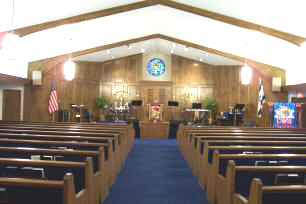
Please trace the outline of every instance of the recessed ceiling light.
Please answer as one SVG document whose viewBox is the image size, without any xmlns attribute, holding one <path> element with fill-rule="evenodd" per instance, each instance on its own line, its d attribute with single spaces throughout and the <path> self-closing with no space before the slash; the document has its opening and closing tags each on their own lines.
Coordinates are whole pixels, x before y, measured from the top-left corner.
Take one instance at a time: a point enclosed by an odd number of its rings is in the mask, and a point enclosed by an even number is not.
<svg viewBox="0 0 306 204">
<path fill-rule="evenodd" d="M 128 49 L 132 49 L 132 46 L 131 45 L 127 45 L 127 46 Z"/>
<path fill-rule="evenodd" d="M 185 46 L 184 49 L 186 51 L 190 50 L 189 49 L 189 47 Z"/>
<path fill-rule="evenodd" d="M 206 55 L 207 56 L 210 54 L 207 52 Z"/>
<path fill-rule="evenodd" d="M 174 47 L 175 49 L 176 45 L 175 42 L 174 44 L 173 42 L 172 47 Z"/>
<path fill-rule="evenodd" d="M 203 60 L 203 58 L 200 58 L 201 63 Z"/>
<path fill-rule="evenodd" d="M 143 54 L 145 52 L 145 48 L 142 48 L 141 51 Z"/>
<path fill-rule="evenodd" d="M 105 51 L 109 54 L 111 51 L 109 50 Z"/>
<path fill-rule="evenodd" d="M 174 53 L 174 50 L 172 49 L 171 48 L 170 53 Z"/>
</svg>

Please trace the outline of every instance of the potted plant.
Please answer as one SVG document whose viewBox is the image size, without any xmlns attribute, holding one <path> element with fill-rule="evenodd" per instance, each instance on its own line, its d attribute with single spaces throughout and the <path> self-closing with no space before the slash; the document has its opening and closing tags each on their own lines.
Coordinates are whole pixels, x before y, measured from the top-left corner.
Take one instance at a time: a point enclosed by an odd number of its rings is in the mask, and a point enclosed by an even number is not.
<svg viewBox="0 0 306 204">
<path fill-rule="evenodd" d="M 215 99 L 208 99 L 210 98 L 206 99 L 203 102 L 203 108 L 209 110 L 211 110 L 211 112 L 210 116 L 208 120 L 209 120 L 209 124 L 212 124 L 213 118 L 215 118 L 215 113 L 217 109 L 217 103 Z"/>
<path fill-rule="evenodd" d="M 108 107 L 107 104 L 108 106 L 108 101 L 106 96 L 102 95 L 101 97 L 99 96 L 98 95 L 95 99 L 95 105 L 98 110 L 99 119 L 102 120 L 104 120 L 104 109 L 105 111 Z M 102 110 L 102 112 L 99 111 Z"/>
</svg>

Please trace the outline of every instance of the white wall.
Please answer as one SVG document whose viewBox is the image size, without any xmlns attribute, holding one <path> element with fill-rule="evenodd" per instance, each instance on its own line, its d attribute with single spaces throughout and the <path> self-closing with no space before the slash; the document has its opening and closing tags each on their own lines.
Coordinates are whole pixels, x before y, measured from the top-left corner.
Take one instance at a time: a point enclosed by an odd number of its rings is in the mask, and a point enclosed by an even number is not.
<svg viewBox="0 0 306 204">
<path fill-rule="evenodd" d="M 24 85 L 22 84 L 12 83 L 0 81 L 0 120 L 2 120 L 3 108 L 3 91 L 4 89 L 17 90 L 21 90 L 21 107 L 20 120 L 23 120 L 24 101 Z"/>
<path fill-rule="evenodd" d="M 171 81 L 171 56 L 169 55 L 164 55 L 159 53 L 155 53 L 153 54 L 143 55 L 143 63 L 142 76 L 142 80 L 161 81 Z M 165 73 L 162 75 L 157 77 L 153 76 L 150 75 L 147 69 L 147 65 L 150 60 L 154 58 L 160 58 L 164 62 L 166 67 L 165 69 Z"/>
</svg>

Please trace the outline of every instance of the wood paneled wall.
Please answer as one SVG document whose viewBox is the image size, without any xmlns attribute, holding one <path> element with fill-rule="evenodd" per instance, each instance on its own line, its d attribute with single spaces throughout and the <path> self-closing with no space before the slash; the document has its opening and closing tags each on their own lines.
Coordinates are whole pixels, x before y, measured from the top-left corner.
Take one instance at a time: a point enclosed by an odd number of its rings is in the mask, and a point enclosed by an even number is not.
<svg viewBox="0 0 306 204">
<path fill-rule="evenodd" d="M 175 55 L 172 55 L 171 63 L 172 73 L 172 82 L 167 83 L 166 85 L 161 82 L 150 82 L 142 81 L 142 54 L 138 54 L 101 63 L 97 62 L 76 62 L 76 72 L 75 79 L 69 82 L 65 80 L 63 73 L 63 64 L 59 64 L 47 74 L 43 76 L 43 84 L 39 87 L 34 87 L 30 85 L 25 87 L 25 101 L 24 120 L 34 120 L 51 121 L 52 117 L 47 110 L 52 78 L 56 78 L 57 91 L 60 104 L 60 109 L 69 109 L 69 104 L 73 103 L 78 104 L 83 104 L 98 114 L 94 106 L 94 97 L 104 95 L 108 98 L 109 102 L 113 104 L 115 99 L 113 96 L 118 85 L 127 85 L 130 95 L 128 101 L 139 99 L 146 102 L 147 87 L 165 87 L 167 100 L 175 100 L 180 102 L 180 106 L 176 108 L 173 115 L 172 108 L 164 104 L 164 119 L 167 121 L 174 118 L 184 118 L 183 108 L 190 107 L 192 102 L 197 102 L 202 103 L 205 98 L 213 98 L 217 100 L 218 104 L 218 112 L 228 111 L 228 107 L 232 107 L 237 103 L 245 103 L 247 108 L 246 117 L 247 120 L 255 120 L 258 126 L 263 126 L 267 125 L 267 108 L 265 104 L 264 108 L 264 112 L 261 119 L 257 118 L 258 79 L 262 79 L 267 102 L 280 101 L 287 101 L 287 93 L 276 93 L 272 92 L 272 81 L 253 68 L 253 77 L 250 85 L 242 85 L 240 78 L 241 66 L 214 66 Z M 138 118 L 145 121 L 146 115 L 146 103 L 143 108 L 138 108 Z M 285 83 L 285 71 L 278 70 L 272 70 L 275 76 L 282 77 L 282 82 Z M 183 94 L 186 90 L 191 91 L 192 95 L 187 104 L 186 100 L 186 95 Z M 131 117 L 135 117 L 134 112 Z"/>
<path fill-rule="evenodd" d="M 139 84 L 141 80 L 142 74 L 142 54 L 137 54 L 139 55 L 134 55 L 105 62 L 101 63 L 100 78 L 99 86 L 100 88 L 100 95 L 106 95 L 110 101 L 110 102 L 114 102 L 113 94 L 115 93 L 117 86 L 127 85 L 130 95 L 129 100 L 136 99 L 136 94 L 141 95 Z"/>
<path fill-rule="evenodd" d="M 213 98 L 214 78 L 214 67 L 208 64 L 202 63 L 176 55 L 172 55 L 172 79 L 174 84 L 173 91 L 174 89 L 173 95 L 174 94 L 176 100 L 179 101 L 180 105 L 178 108 L 175 108 L 176 111 L 175 116 L 179 118 L 190 117 L 190 114 L 186 112 L 186 113 L 183 112 L 184 108 L 188 107 L 191 108 L 191 104 L 194 102 L 202 103 L 204 99 L 209 98 Z M 189 95 L 183 94 L 187 91 L 192 92 L 192 95 L 187 96 Z"/>
<path fill-rule="evenodd" d="M 251 81 L 249 85 L 242 85 L 240 76 L 241 70 L 241 66 L 215 66 L 215 77 L 213 97 L 218 103 L 218 112 L 223 112 L 228 110 L 228 107 L 234 107 L 235 104 L 246 104 L 246 120 L 254 120 L 258 126 L 267 126 L 268 124 L 267 102 L 274 102 L 281 101 L 286 102 L 288 99 L 287 93 L 272 92 L 272 79 L 268 78 L 264 76 L 254 68 L 252 68 L 252 77 Z M 266 99 L 266 103 L 264 104 L 262 117 L 260 118 L 257 117 L 257 109 L 259 86 L 259 81 L 260 77 L 262 80 Z M 282 82 L 285 83 L 285 71 L 281 72 L 278 70 L 273 70 L 276 77 L 282 77 Z"/>
<path fill-rule="evenodd" d="M 48 104 L 51 87 L 51 82 L 54 78 L 56 82 L 58 100 L 59 102 L 59 109 L 66 110 L 70 110 L 70 104 L 85 105 L 89 109 L 95 112 L 94 103 L 94 98 L 99 95 L 99 81 L 100 63 L 84 62 L 76 62 L 76 68 L 75 79 L 71 81 L 67 81 L 64 77 L 63 70 L 63 64 L 58 65 L 47 74 L 43 76 L 42 85 L 36 87 L 31 85 L 25 86 L 24 113 L 24 120 L 39 121 L 52 121 L 52 114 L 48 114 Z"/>
<path fill-rule="evenodd" d="M 267 103 L 264 104 L 263 113 L 261 118 L 257 117 L 258 90 L 259 88 L 259 78 L 262 79 L 264 86 L 264 91 L 266 98 L 266 102 L 274 102 L 281 101 L 285 102 L 288 100 L 287 93 L 276 92 L 272 92 L 272 78 L 267 78 L 254 68 L 252 68 L 253 73 L 250 85 L 242 85 L 240 77 L 241 70 L 241 66 L 215 66 L 202 63 L 189 59 L 174 55 L 172 57 L 172 77 L 174 85 L 174 93 L 176 97 L 182 105 L 176 110 L 176 116 L 183 117 L 183 109 L 187 106 L 191 106 L 180 96 L 183 89 L 188 89 L 197 94 L 190 102 L 198 102 L 202 103 L 205 98 L 214 98 L 218 103 L 217 113 L 228 111 L 228 107 L 234 107 L 235 104 L 239 103 L 246 104 L 246 120 L 254 120 L 258 126 L 267 126 L 268 124 Z M 281 77 L 283 85 L 285 84 L 285 70 L 276 69 L 272 71 L 275 77 Z"/>
</svg>

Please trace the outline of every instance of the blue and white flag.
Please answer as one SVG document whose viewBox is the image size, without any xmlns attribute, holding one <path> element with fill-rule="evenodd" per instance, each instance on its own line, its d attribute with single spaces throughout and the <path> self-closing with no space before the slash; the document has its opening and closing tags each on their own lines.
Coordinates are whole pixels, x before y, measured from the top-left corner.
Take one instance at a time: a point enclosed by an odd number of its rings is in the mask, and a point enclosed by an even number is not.
<svg viewBox="0 0 306 204">
<path fill-rule="evenodd" d="M 260 78 L 259 85 L 259 89 L 258 104 L 257 115 L 260 119 L 261 118 L 262 112 L 263 102 L 264 104 L 265 98 L 263 84 Z"/>
</svg>

